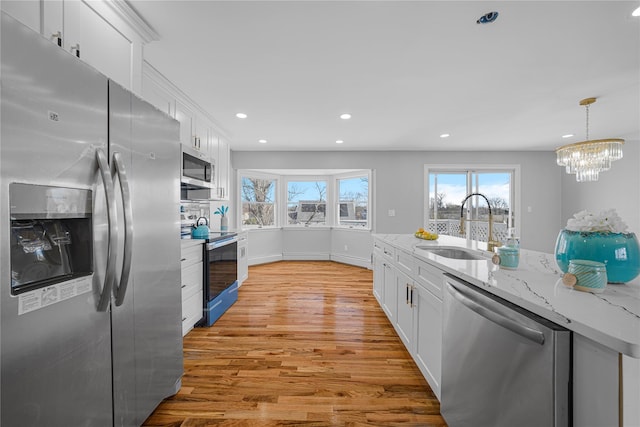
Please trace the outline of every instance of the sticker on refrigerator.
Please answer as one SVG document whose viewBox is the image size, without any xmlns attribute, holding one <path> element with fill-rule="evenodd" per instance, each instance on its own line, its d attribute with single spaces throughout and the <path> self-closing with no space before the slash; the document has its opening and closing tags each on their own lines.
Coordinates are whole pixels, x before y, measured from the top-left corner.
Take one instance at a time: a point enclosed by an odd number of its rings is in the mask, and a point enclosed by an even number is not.
<svg viewBox="0 0 640 427">
<path fill-rule="evenodd" d="M 18 315 L 22 315 L 45 307 L 71 298 L 92 291 L 93 274 L 61 283 L 45 287 L 32 291 L 20 294 L 18 298 Z"/>
</svg>

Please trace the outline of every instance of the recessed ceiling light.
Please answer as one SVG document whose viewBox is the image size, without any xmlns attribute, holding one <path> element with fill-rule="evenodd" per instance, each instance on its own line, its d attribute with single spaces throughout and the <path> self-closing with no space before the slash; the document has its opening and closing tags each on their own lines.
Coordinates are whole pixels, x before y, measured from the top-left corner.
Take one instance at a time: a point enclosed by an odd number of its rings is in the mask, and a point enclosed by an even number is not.
<svg viewBox="0 0 640 427">
<path fill-rule="evenodd" d="M 341 144 L 345 142 L 342 140 L 336 140 L 336 144 Z"/>
<path fill-rule="evenodd" d="M 344 120 L 347 120 L 351 118 L 351 114 L 347 113 L 345 113 L 340 115 L 340 118 Z"/>
<path fill-rule="evenodd" d="M 266 144 L 267 142 L 267 140 L 265 139 L 261 139 L 257 141 L 262 144 Z"/>
<path fill-rule="evenodd" d="M 639 17 L 640 15 L 640 7 L 636 8 L 632 13 L 632 16 L 637 17 Z"/>
<path fill-rule="evenodd" d="M 238 118 L 243 119 L 247 118 L 247 114 L 243 113 L 237 113 L 236 116 Z"/>
<path fill-rule="evenodd" d="M 574 136 L 574 134 L 566 134 L 561 136 L 563 137 L 561 138 L 567 139 L 565 138 L 570 138 Z"/>
<path fill-rule="evenodd" d="M 440 135 L 440 138 L 447 138 L 451 135 L 447 133 L 444 133 Z"/>
</svg>

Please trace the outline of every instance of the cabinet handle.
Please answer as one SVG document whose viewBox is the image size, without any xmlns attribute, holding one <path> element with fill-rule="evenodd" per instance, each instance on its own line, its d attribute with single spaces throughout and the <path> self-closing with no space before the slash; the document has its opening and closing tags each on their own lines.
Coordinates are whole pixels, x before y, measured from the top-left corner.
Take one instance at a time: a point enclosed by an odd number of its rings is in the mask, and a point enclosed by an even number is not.
<svg viewBox="0 0 640 427">
<path fill-rule="evenodd" d="M 56 39 L 56 42 L 59 47 L 62 47 L 62 35 L 60 31 L 57 32 L 51 35 L 52 40 L 53 39 Z"/>
<path fill-rule="evenodd" d="M 186 258 L 181 258 L 181 262 L 185 261 L 188 259 Z"/>
<path fill-rule="evenodd" d="M 415 287 L 413 286 L 411 286 L 410 297 L 410 307 L 414 307 L 413 300 L 413 292 Z"/>
<path fill-rule="evenodd" d="M 183 317 L 182 320 L 183 323 L 186 319 L 187 321 L 187 317 Z"/>
<path fill-rule="evenodd" d="M 181 288 L 184 288 L 188 285 L 182 285 Z"/>
<path fill-rule="evenodd" d="M 409 284 L 407 284 L 405 285 L 406 291 L 406 298 L 405 300 L 406 304 L 409 304 Z"/>
<path fill-rule="evenodd" d="M 71 53 L 74 53 L 75 50 L 75 56 L 79 58 L 80 58 L 80 47 L 79 43 L 76 43 L 75 45 L 70 48 Z"/>
</svg>

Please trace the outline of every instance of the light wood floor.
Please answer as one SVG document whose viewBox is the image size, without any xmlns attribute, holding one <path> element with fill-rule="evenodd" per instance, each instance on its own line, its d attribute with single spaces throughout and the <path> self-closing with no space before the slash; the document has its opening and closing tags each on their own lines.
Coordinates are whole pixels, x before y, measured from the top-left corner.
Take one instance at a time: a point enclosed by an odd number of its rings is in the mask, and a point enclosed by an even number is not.
<svg viewBox="0 0 640 427">
<path fill-rule="evenodd" d="M 330 262 L 290 261 L 250 267 L 250 277 L 239 290 L 239 300 L 211 328 L 195 328 L 184 339 L 184 375 L 180 393 L 164 401 L 146 421 L 144 426 L 179 426 L 183 427 L 300 425 L 307 426 L 374 426 L 397 425 L 446 426 L 439 412 L 439 403 L 372 295 L 372 272 L 366 269 Z"/>
</svg>

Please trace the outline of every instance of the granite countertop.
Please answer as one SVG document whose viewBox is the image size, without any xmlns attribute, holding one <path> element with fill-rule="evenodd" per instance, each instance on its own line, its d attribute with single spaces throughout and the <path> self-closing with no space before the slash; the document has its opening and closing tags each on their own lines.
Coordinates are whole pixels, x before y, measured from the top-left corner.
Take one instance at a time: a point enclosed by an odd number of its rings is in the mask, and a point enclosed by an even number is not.
<svg viewBox="0 0 640 427">
<path fill-rule="evenodd" d="M 608 284 L 604 292 L 599 294 L 577 291 L 562 284 L 561 278 L 563 273 L 557 266 L 554 255 L 522 249 L 518 268 L 514 270 L 501 269 L 491 262 L 491 253 L 484 250 L 487 260 L 461 260 L 442 257 L 423 249 L 416 248 L 417 245 L 434 246 L 454 246 L 477 250 L 486 248 L 486 243 L 468 242 L 464 239 L 450 236 L 440 236 L 437 241 L 426 241 L 407 234 L 377 234 L 373 236 L 382 240 L 397 248 L 413 254 L 423 260 L 476 286 L 616 351 L 635 358 L 640 358 L 640 276 L 627 284 Z"/>
</svg>

